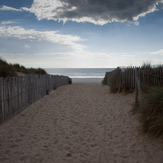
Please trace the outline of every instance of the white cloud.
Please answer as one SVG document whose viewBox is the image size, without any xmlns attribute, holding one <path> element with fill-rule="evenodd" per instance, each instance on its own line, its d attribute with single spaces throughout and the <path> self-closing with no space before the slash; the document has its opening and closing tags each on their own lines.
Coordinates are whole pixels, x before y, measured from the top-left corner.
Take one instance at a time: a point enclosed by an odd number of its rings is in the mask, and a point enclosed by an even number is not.
<svg viewBox="0 0 163 163">
<path fill-rule="evenodd" d="M 19 26 L 0 26 L 0 37 L 3 38 L 12 38 L 20 40 L 24 40 L 32 42 L 37 42 L 39 43 L 44 42 L 48 42 L 50 43 L 64 45 L 72 49 L 74 50 L 72 51 L 81 51 L 84 49 L 84 45 L 78 43 L 79 41 L 83 41 L 82 40 L 79 36 L 69 35 L 65 35 L 58 33 L 60 32 L 54 31 L 39 31 L 32 29 L 25 29 Z"/>
<path fill-rule="evenodd" d="M 149 54 L 156 55 L 163 55 L 163 49 L 160 49 L 160 50 L 152 52 Z"/>
<path fill-rule="evenodd" d="M 0 10 L 3 11 L 23 11 L 21 9 L 17 9 L 12 7 L 6 6 L 5 5 L 1 7 Z"/>
<path fill-rule="evenodd" d="M 122 53 L 98 53 L 87 51 L 79 52 L 76 56 L 76 52 L 69 52 L 71 51 L 63 52 L 55 52 L 57 51 L 52 52 L 48 52 L 45 50 L 46 51 L 28 53 L 26 52 L 17 53 L 7 52 L 6 53 L 0 52 L 0 56 L 7 60 L 8 62 L 17 63 L 21 64 L 28 67 L 34 67 L 55 68 L 85 68 L 83 67 L 93 68 L 116 67 L 121 66 L 119 67 L 128 66 L 140 66 L 145 62 L 150 62 L 153 64 L 160 64 L 160 60 L 156 58 L 154 59 L 148 57 L 150 56 L 146 55 L 141 55 L 144 53 L 140 53 L 139 55 L 134 54 Z"/>
<path fill-rule="evenodd" d="M 3 25 L 7 25 L 12 24 L 17 22 L 11 21 L 2 21 L 0 24 Z"/>
<path fill-rule="evenodd" d="M 163 0 L 84 0 L 78 1 L 80 0 L 73 1 L 75 0 L 40 0 L 34 0 L 33 5 L 29 8 L 22 8 L 22 10 L 28 11 L 34 13 L 37 17 L 39 20 L 44 19 L 53 20 L 57 21 L 56 20 L 65 22 L 69 20 L 79 22 L 89 22 L 100 25 L 103 25 L 109 22 L 118 21 L 124 22 L 125 21 L 135 21 L 138 25 L 137 21 L 140 17 L 144 16 L 149 13 L 156 11 L 158 8 L 157 6 L 163 2 Z"/>
<path fill-rule="evenodd" d="M 53 51 L 55 52 L 49 52 L 43 51 L 38 53 L 36 52 L 30 53 L 30 54 L 25 52 L 23 53 L 16 53 L 8 52 L 6 53 L 0 52 L 0 56 L 7 60 L 8 62 L 17 63 L 21 64 L 28 67 L 42 67 L 51 68 L 55 67 L 58 68 L 62 68 L 73 67 L 71 68 L 80 67 L 78 68 L 83 67 L 106 67 L 108 66 L 105 66 L 109 64 L 109 60 L 111 60 L 110 56 L 106 54 L 102 53 L 96 53 L 86 52 L 78 53 L 78 55 L 77 56 L 75 52 L 60 52 L 60 53 Z"/>
</svg>

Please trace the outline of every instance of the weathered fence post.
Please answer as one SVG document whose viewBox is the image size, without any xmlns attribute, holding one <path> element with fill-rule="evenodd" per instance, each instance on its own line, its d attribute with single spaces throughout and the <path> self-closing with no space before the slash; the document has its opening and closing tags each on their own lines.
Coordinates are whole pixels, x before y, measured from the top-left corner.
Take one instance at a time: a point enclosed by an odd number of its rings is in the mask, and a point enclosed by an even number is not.
<svg viewBox="0 0 163 163">
<path fill-rule="evenodd" d="M 118 66 L 117 71 L 117 84 L 118 92 L 122 91 L 121 90 L 121 70 Z"/>
<path fill-rule="evenodd" d="M 0 78 L 0 123 L 3 122 L 4 118 L 4 116 L 2 115 L 4 115 L 3 111 L 2 102 L 2 78 Z"/>
<path fill-rule="evenodd" d="M 135 82 L 136 90 L 136 96 L 135 100 L 137 104 L 138 100 L 139 98 L 140 103 L 142 100 L 142 95 L 140 83 L 140 74 L 138 77 L 139 72 L 137 72 L 141 69 L 136 68 L 135 71 L 135 80 L 136 84 Z M 138 97 L 138 96 L 139 96 L 140 97 Z"/>
</svg>

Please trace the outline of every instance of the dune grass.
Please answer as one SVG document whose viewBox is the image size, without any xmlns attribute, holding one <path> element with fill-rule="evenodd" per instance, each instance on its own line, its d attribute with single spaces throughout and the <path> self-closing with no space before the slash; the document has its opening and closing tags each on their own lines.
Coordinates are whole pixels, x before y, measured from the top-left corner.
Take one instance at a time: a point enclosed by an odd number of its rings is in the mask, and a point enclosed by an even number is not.
<svg viewBox="0 0 163 163">
<path fill-rule="evenodd" d="M 14 64 L 12 65 L 13 67 L 16 71 L 17 72 L 21 72 L 25 74 L 47 74 L 45 70 L 41 68 L 36 69 L 34 68 L 26 68 L 23 66 L 18 64 Z"/>
<path fill-rule="evenodd" d="M 145 63 L 141 66 L 141 70 L 145 70 L 146 74 L 147 73 L 143 79 L 142 82 L 146 84 L 146 85 L 153 86 L 154 81 L 152 80 L 154 80 L 153 76 L 157 77 L 158 75 L 158 77 L 162 75 L 161 72 L 163 69 L 163 65 L 159 64 L 161 65 L 157 65 L 153 66 L 149 63 Z M 163 86 L 163 84 L 160 80 L 160 83 L 157 85 Z M 159 77 L 158 79 L 160 79 Z M 151 75 L 148 75 L 149 74 Z"/>
<path fill-rule="evenodd" d="M 13 76 L 11 77 L 16 76 L 16 72 L 12 65 L 7 63 L 5 60 L 0 59 L 0 77 L 4 77 Z"/>
<path fill-rule="evenodd" d="M 152 137 L 163 137 L 163 85 L 162 81 L 160 77 L 162 75 L 162 71 L 163 65 L 151 66 L 151 64 L 149 63 L 144 63 L 139 70 L 146 73 L 140 75 L 141 91 L 142 91 L 143 97 L 141 101 L 135 101 L 132 112 L 137 113 L 140 121 L 142 125 L 143 132 L 151 136 Z M 126 93 L 133 92 L 135 88 L 131 87 L 131 83 L 129 82 L 133 82 L 133 81 L 131 77 L 133 77 L 129 75 L 132 71 L 133 67 L 129 67 L 123 71 L 121 71 L 121 76 L 123 76 L 123 80 L 125 80 L 122 91 Z M 110 77 L 109 84 L 111 93 L 116 93 L 118 90 L 117 81 L 118 75 L 117 71 L 114 71 Z M 157 82 L 153 76 L 158 77 L 157 83 L 156 85 L 153 83 Z M 105 79 L 104 77 L 103 83 L 105 83 Z"/>
<path fill-rule="evenodd" d="M 10 77 L 17 76 L 17 72 L 20 72 L 24 74 L 47 74 L 45 70 L 41 68 L 36 69 L 34 68 L 25 68 L 24 66 L 17 64 L 12 64 L 6 63 L 8 62 L 0 58 L 0 77 Z"/>
<path fill-rule="evenodd" d="M 148 91 L 149 92 L 144 94 L 142 102 L 138 104 L 135 104 L 133 109 L 137 114 L 138 112 L 139 119 L 142 124 L 142 128 L 144 132 L 145 133 L 146 133 L 153 137 L 158 137 L 163 136 L 163 87 L 156 87 L 158 88 L 153 88 Z"/>
</svg>

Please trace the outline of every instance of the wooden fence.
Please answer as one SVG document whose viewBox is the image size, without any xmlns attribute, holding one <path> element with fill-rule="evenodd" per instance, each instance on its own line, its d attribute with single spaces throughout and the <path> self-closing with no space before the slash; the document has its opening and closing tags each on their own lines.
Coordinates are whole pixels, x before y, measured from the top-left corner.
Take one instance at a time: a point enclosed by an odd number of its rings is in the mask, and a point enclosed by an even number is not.
<svg viewBox="0 0 163 163">
<path fill-rule="evenodd" d="M 150 86 L 155 86 L 162 85 L 163 87 L 163 67 L 159 66 L 161 67 L 149 68 L 131 67 L 123 69 L 119 68 L 119 67 L 113 71 L 111 72 L 107 72 L 105 78 L 106 76 L 106 82 L 110 87 L 114 87 L 115 92 L 128 91 L 132 91 L 136 89 L 136 94 L 139 94 L 140 99 L 141 97 L 141 88 L 140 83 L 142 83 L 142 82 Z"/>
<path fill-rule="evenodd" d="M 69 78 L 65 76 L 44 75 L 43 75 L 28 75 L 24 77 L 16 77 L 0 78 L 0 123 L 9 118 L 22 111 L 23 109 L 37 100 L 40 99 L 47 94 L 52 90 L 66 84 L 69 84 Z"/>
</svg>

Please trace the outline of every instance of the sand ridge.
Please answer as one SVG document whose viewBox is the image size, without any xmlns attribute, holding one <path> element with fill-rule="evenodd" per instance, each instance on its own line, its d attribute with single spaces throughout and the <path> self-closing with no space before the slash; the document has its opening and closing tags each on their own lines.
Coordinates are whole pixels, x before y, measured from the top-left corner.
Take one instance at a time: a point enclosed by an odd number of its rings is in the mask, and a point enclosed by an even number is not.
<svg viewBox="0 0 163 163">
<path fill-rule="evenodd" d="M 108 86 L 103 86 L 99 84 L 75 84 L 63 86 L 52 92 L 47 96 L 36 102 L 27 108 L 17 116 L 1 125 L 0 126 L 0 163 L 115 163 L 161 163 L 163 160 L 163 142 L 160 140 L 152 140 L 144 136 L 140 132 L 140 125 L 138 121 L 130 112 L 134 98 L 134 94 L 130 94 L 126 95 L 122 94 L 110 94 Z"/>
</svg>

